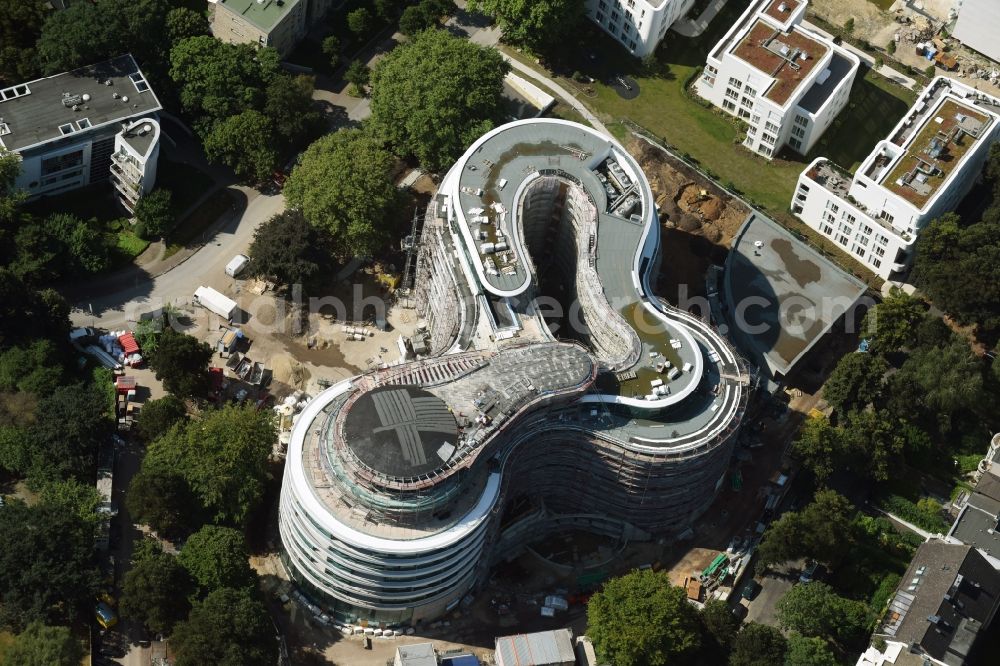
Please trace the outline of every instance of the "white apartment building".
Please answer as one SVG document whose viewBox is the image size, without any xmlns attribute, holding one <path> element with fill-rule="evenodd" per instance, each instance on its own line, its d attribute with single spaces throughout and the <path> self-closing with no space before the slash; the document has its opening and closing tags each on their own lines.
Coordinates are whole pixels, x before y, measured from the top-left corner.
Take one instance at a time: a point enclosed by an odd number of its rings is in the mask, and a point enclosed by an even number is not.
<svg viewBox="0 0 1000 666">
<path fill-rule="evenodd" d="M 21 159 L 21 171 L 14 185 L 32 198 L 60 193 L 112 178 L 119 193 L 128 181 L 137 195 L 153 187 L 158 151 L 159 128 L 154 115 L 162 107 L 131 55 L 123 55 L 108 61 L 0 90 L 0 147 L 18 154 Z M 127 160 L 128 176 L 123 172 Z"/>
<path fill-rule="evenodd" d="M 856 56 L 825 38 L 800 27 L 808 3 L 804 0 L 758 0 L 752 3 L 736 23 L 710 52 L 703 75 L 696 84 L 696 91 L 715 106 L 749 123 L 743 145 L 770 160 L 784 145 L 801 154 L 807 154 L 848 101 L 852 84 L 860 63 Z"/>
<path fill-rule="evenodd" d="M 1000 100 L 948 78 L 938 77 L 933 80 L 888 137 L 878 143 L 853 176 L 824 158 L 816 158 L 800 176 L 791 204 L 793 213 L 813 228 L 836 243 L 854 259 L 886 280 L 900 280 L 909 269 L 913 256 L 913 248 L 920 230 L 930 221 L 954 209 L 978 178 L 991 145 L 1000 133 Z"/>
<path fill-rule="evenodd" d="M 118 194 L 119 201 L 130 213 L 134 213 L 136 204 L 140 197 L 150 192 L 155 182 L 159 150 L 160 127 L 156 120 L 149 118 L 143 118 L 124 125 L 121 131 L 115 137 L 115 148 L 111 158 L 111 174 L 110 179 Z"/>
<path fill-rule="evenodd" d="M 654 52 L 669 27 L 677 20 L 685 15 L 694 3 L 694 0 L 586 0 L 585 6 L 587 16 L 615 39 L 619 40 L 632 55 L 641 58 Z"/>
</svg>

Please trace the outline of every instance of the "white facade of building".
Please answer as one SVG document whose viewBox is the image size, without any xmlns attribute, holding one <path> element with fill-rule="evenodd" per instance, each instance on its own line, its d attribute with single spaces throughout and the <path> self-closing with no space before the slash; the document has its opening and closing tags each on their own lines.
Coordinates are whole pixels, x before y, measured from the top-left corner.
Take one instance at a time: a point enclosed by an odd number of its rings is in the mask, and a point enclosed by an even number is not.
<svg viewBox="0 0 1000 666">
<path fill-rule="evenodd" d="M 21 171 L 14 184 L 31 198 L 59 193 L 112 179 L 120 193 L 127 183 L 137 195 L 148 191 L 154 186 L 160 127 L 154 118 L 161 105 L 131 55 L 123 55 L 108 61 L 0 90 L 0 146 L 18 154 L 21 159 Z M 123 194 L 123 204 L 132 211 Z M 148 125 L 152 127 L 148 133 L 142 130 Z"/>
<path fill-rule="evenodd" d="M 133 214 L 138 199 L 151 191 L 156 179 L 160 130 L 159 123 L 155 120 L 147 118 L 135 121 L 125 126 L 115 137 L 115 148 L 112 154 L 111 173 L 111 181 L 118 193 L 120 203 Z"/>
<path fill-rule="evenodd" d="M 900 279 L 910 267 L 918 234 L 930 221 L 954 209 L 978 178 L 991 146 L 1000 133 L 1000 101 L 949 78 L 938 77 L 931 82 L 887 139 L 880 141 L 852 176 L 824 158 L 818 158 L 801 174 L 791 204 L 793 213 L 813 228 L 832 240 L 854 259 L 884 279 Z"/>
<path fill-rule="evenodd" d="M 807 8 L 806 0 L 756 0 L 746 11 L 709 54 L 703 75 L 696 85 L 698 93 L 715 106 L 743 120 L 749 125 L 744 143 L 747 148 L 771 160 L 785 144 L 800 154 L 808 153 L 846 104 L 860 61 L 855 55 L 828 40 L 799 26 Z"/>
<path fill-rule="evenodd" d="M 586 0 L 585 6 L 587 16 L 605 31 L 624 45 L 632 55 L 640 58 L 653 53 L 671 25 L 686 14 L 693 4 L 694 0 L 593 0 Z"/>
</svg>

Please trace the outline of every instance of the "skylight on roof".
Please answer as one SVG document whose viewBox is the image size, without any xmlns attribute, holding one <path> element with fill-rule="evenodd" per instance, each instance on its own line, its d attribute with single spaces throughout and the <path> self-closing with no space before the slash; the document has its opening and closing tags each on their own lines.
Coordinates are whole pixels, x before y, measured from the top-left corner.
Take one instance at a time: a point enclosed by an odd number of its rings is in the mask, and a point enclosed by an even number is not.
<svg viewBox="0 0 1000 666">
<path fill-rule="evenodd" d="M 30 94 L 30 90 L 26 84 L 22 84 L 13 86 L 0 90 L 0 102 L 10 100 Z"/>
<path fill-rule="evenodd" d="M 10 126 L 6 123 L 0 122 L 0 137 L 11 133 Z"/>
<path fill-rule="evenodd" d="M 141 93 L 149 90 L 149 86 L 144 78 L 142 73 L 137 71 L 129 75 L 129 78 L 133 83 L 137 91 Z"/>
<path fill-rule="evenodd" d="M 72 123 L 65 123 L 67 124 L 60 125 L 58 129 L 62 135 L 67 135 L 75 132 L 76 130 Z"/>
</svg>

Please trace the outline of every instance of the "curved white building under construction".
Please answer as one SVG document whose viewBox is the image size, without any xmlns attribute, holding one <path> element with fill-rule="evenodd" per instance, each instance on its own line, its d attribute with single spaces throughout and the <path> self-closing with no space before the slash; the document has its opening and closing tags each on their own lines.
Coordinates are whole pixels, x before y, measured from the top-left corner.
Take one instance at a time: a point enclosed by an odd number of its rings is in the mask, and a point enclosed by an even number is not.
<svg viewBox="0 0 1000 666">
<path fill-rule="evenodd" d="M 574 122 L 536 119 L 507 124 L 481 137 L 448 172 L 428 214 L 421 237 L 416 294 L 422 316 L 429 322 L 428 354 L 415 361 L 358 376 L 329 388 L 310 404 L 297 421 L 289 447 L 281 499 L 280 527 L 288 569 L 295 580 L 340 619 L 409 624 L 441 615 L 477 585 L 494 562 L 511 556 L 542 534 L 571 527 L 629 539 L 684 532 L 709 505 L 722 483 L 750 387 L 745 365 L 705 321 L 664 304 L 650 292 L 650 278 L 658 273 L 660 230 L 650 187 L 636 162 L 613 140 Z"/>
</svg>

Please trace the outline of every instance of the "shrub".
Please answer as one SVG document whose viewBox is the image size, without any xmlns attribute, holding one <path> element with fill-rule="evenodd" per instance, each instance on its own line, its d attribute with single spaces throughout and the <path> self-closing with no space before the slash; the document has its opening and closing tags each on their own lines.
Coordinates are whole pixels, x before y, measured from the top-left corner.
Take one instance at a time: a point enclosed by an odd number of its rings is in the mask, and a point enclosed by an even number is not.
<svg viewBox="0 0 1000 666">
<path fill-rule="evenodd" d="M 897 47 L 896 42 L 893 40 L 888 43 L 886 51 L 891 55 L 895 53 Z"/>
</svg>

